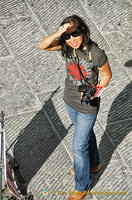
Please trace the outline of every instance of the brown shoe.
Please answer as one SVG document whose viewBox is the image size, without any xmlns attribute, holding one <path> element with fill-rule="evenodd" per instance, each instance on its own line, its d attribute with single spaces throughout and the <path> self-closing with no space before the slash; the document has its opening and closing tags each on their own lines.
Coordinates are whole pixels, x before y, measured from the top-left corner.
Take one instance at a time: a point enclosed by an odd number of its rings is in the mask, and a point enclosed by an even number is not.
<svg viewBox="0 0 132 200">
<path fill-rule="evenodd" d="M 74 168 L 71 168 L 69 172 L 74 176 L 75 176 Z"/>
<path fill-rule="evenodd" d="M 97 167 L 90 168 L 90 172 L 93 173 L 98 172 L 100 169 L 100 165 L 95 166 Z M 74 168 L 71 168 L 70 171 L 71 174 L 75 176 Z"/>
<path fill-rule="evenodd" d="M 79 192 L 74 189 L 70 196 L 69 196 L 68 200 L 82 200 L 82 198 L 86 195 L 89 190 L 87 191 Z"/>
<path fill-rule="evenodd" d="M 95 166 L 97 167 L 90 168 L 90 172 L 93 173 L 98 172 L 100 169 L 100 165 Z"/>
</svg>

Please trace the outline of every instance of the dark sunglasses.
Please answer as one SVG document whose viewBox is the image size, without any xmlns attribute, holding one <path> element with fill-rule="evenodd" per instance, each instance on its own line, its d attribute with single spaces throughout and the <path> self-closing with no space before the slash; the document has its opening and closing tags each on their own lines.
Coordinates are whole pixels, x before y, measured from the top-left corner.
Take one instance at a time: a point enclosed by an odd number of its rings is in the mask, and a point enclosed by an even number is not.
<svg viewBox="0 0 132 200">
<path fill-rule="evenodd" d="M 70 34 L 66 33 L 63 34 L 62 37 L 64 40 L 69 40 L 71 36 L 76 37 L 80 36 L 80 34 L 81 34 L 79 30 L 76 30 L 71 33 Z"/>
</svg>

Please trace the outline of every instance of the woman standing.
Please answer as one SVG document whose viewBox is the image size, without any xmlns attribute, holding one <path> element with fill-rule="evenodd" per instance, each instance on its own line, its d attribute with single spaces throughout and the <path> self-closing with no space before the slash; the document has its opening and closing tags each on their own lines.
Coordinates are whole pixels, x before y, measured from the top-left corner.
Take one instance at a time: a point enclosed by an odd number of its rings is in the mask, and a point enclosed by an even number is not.
<svg viewBox="0 0 132 200">
<path fill-rule="evenodd" d="M 91 180 L 90 176 L 90 172 L 97 172 L 100 168 L 99 161 L 99 157 L 97 148 L 96 139 L 93 129 L 96 119 L 99 108 L 100 100 L 99 96 L 99 92 L 107 85 L 112 75 L 109 65 L 107 57 L 104 51 L 99 48 L 97 44 L 90 39 L 90 33 L 89 29 L 85 23 L 80 17 L 76 15 L 72 15 L 64 19 L 60 27 L 57 32 L 45 38 L 40 44 L 40 48 L 44 50 L 55 51 L 62 51 L 62 55 L 66 60 L 66 64 L 67 76 L 65 81 L 64 100 L 68 113 L 70 117 L 75 128 L 73 139 L 72 147 L 74 160 L 74 168 L 71 169 L 70 172 L 75 175 L 75 188 L 71 194 L 68 200 L 81 200 L 86 194 L 90 187 Z M 100 70 L 102 76 L 100 82 L 98 82 L 98 76 Z"/>
</svg>

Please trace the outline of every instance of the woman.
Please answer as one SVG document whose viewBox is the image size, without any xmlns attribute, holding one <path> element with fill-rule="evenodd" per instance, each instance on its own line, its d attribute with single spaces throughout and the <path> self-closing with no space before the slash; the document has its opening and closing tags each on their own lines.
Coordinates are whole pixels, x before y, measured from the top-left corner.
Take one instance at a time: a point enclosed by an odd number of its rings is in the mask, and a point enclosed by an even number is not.
<svg viewBox="0 0 132 200">
<path fill-rule="evenodd" d="M 75 188 L 71 194 L 68 200 L 79 200 L 83 198 L 88 190 L 89 190 L 91 181 L 90 176 L 90 172 L 97 172 L 100 168 L 99 161 L 99 157 L 97 148 L 96 139 L 93 129 L 96 119 L 99 107 L 100 100 L 99 95 L 97 91 L 103 88 L 107 85 L 112 75 L 109 65 L 107 57 L 104 52 L 104 51 L 99 48 L 97 44 L 90 39 L 90 32 L 86 24 L 80 17 L 76 15 L 72 15 L 64 19 L 60 27 L 57 32 L 45 38 L 40 44 L 40 48 L 44 50 L 55 51 L 62 51 L 62 56 L 66 58 L 66 62 L 67 76 L 65 81 L 64 100 L 67 110 L 75 128 L 72 145 L 74 161 L 74 168 L 71 169 L 70 172 L 75 175 Z M 98 82 L 98 76 L 100 70 L 102 76 L 100 82 Z"/>
</svg>

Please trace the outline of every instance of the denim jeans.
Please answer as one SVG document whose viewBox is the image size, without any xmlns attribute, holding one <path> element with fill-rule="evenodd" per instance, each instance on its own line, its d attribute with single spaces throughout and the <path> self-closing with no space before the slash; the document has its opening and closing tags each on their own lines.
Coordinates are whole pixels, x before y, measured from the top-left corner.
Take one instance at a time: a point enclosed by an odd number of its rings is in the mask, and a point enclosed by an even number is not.
<svg viewBox="0 0 132 200">
<path fill-rule="evenodd" d="M 81 192 L 88 189 L 90 186 L 91 181 L 90 172 L 90 168 L 99 165 L 99 157 L 97 148 L 96 139 L 93 129 L 96 119 L 96 115 L 85 114 L 77 111 L 75 110 L 65 103 L 68 113 L 70 117 L 75 128 L 75 130 L 72 143 L 72 148 L 74 161 L 75 181 L 75 190 Z"/>
</svg>

